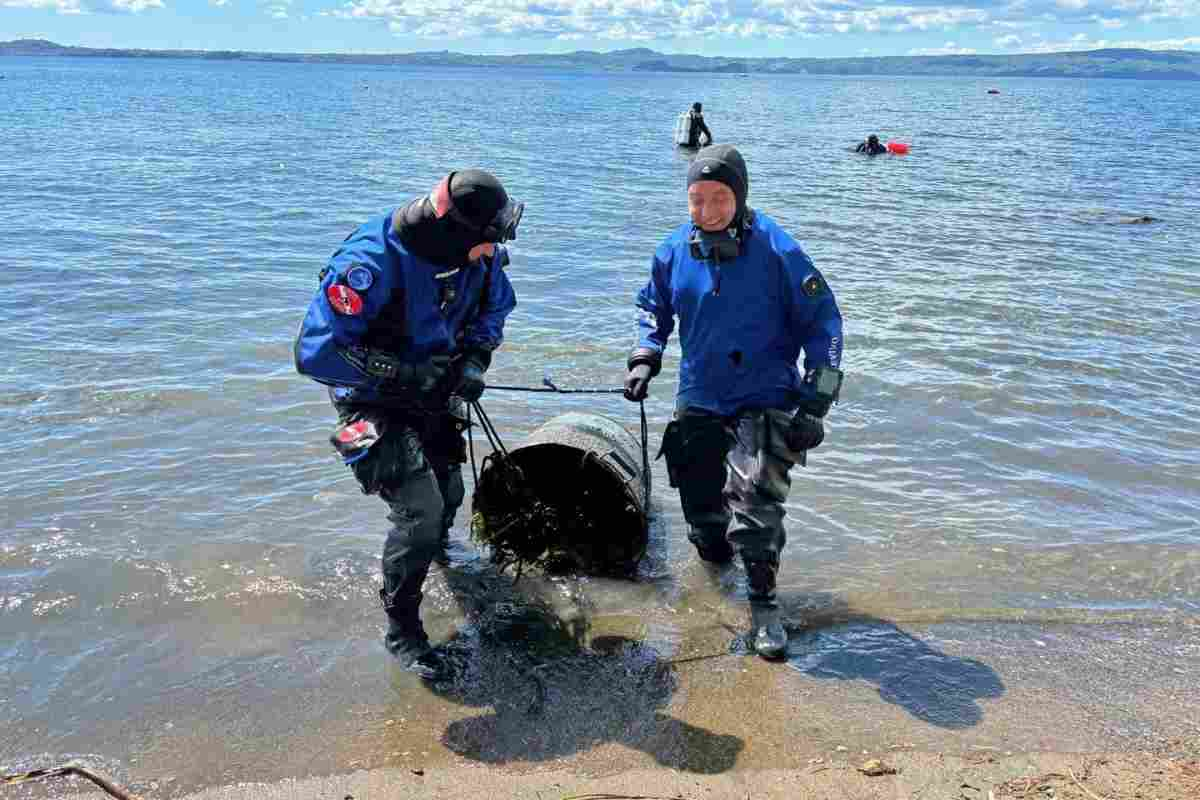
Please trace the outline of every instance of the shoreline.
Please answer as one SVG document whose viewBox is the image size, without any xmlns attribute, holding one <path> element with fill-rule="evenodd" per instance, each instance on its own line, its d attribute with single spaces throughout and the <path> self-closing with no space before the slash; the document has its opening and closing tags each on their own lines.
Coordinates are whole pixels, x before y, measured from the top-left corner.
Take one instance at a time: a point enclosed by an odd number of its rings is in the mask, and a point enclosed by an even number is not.
<svg viewBox="0 0 1200 800">
<path fill-rule="evenodd" d="M 548 768 L 522 773 L 464 763 L 429 769 L 378 768 L 334 775 L 263 783 L 241 783 L 214 787 L 186 795 L 179 800 L 372 800 L 392 797 L 416 800 L 470 796 L 540 800 L 628 799 L 695 800 L 707 798 L 886 800 L 917 797 L 994 800 L 1024 800 L 1053 797 L 1062 800 L 1120 800 L 1138 798 L 1161 800 L 1193 800 L 1200 795 L 1200 755 L 1163 757 L 1152 752 L 1124 753 L 1030 753 L 1003 755 L 981 752 L 971 756 L 954 756 L 936 752 L 903 751 L 872 758 L 844 753 L 812 758 L 806 769 L 738 770 L 716 775 L 699 775 L 665 769 L 635 769 L 609 774 L 584 774 L 565 768 Z M 101 792 L 83 792 L 77 800 L 101 800 L 112 796 Z"/>
<path fill-rule="evenodd" d="M 145 736 L 118 760 L 107 755 L 94 764 L 144 800 L 447 798 L 479 794 L 537 800 L 595 794 L 672 798 L 815 798 L 999 800 L 1054 797 L 1064 800 L 1195 800 L 1200 794 L 1200 691 L 1194 678 L 1200 668 L 1191 627 L 937 624 L 903 629 L 890 623 L 851 623 L 795 633 L 796 654 L 783 665 L 732 653 L 686 658 L 728 642 L 728 627 L 715 621 L 696 629 L 669 667 L 611 631 L 599 631 L 578 651 L 543 654 L 542 669 L 499 638 L 453 652 L 488 677 L 480 683 L 434 688 L 387 664 L 375 647 L 325 685 L 292 691 L 245 706 L 177 711 L 171 731 L 144 723 Z M 67 782 L 11 796 L 16 800 L 63 796 L 66 784 L 92 799 L 106 796 L 74 777 Z M 268 719 L 279 698 L 310 708 L 299 717 Z M 898 772 L 869 776 L 859 771 L 874 759 Z"/>
</svg>

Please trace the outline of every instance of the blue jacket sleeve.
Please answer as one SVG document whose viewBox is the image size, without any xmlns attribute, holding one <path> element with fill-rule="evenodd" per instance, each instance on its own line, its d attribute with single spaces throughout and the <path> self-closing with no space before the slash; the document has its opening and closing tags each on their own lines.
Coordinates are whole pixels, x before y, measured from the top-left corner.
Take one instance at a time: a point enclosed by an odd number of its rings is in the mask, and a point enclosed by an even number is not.
<svg viewBox="0 0 1200 800">
<path fill-rule="evenodd" d="M 378 387 L 383 382 L 363 370 L 365 350 L 360 349 L 361 341 L 367 330 L 369 322 L 379 314 L 391 292 L 395 272 L 381 268 L 383 257 L 370 246 L 360 247 L 353 234 L 325 267 L 319 287 L 307 309 L 294 344 L 294 358 L 297 371 L 325 385 L 364 388 Z M 345 272 L 353 267 L 364 267 L 370 270 L 372 279 L 369 289 L 358 293 L 362 301 L 362 310 L 356 314 L 338 313 L 331 304 L 327 292 L 336 283 L 345 283 Z"/>
<path fill-rule="evenodd" d="M 793 335 L 804 352 L 804 367 L 806 372 L 821 366 L 840 367 L 843 349 L 843 329 L 842 318 L 833 292 L 820 272 L 800 248 L 782 253 L 791 296 Z"/>
<path fill-rule="evenodd" d="M 653 259 L 650 279 L 637 295 L 636 305 L 640 312 L 638 322 L 639 330 L 637 351 L 651 351 L 660 360 L 675 326 L 671 287 L 672 251 L 665 245 L 656 252 Z"/>
<path fill-rule="evenodd" d="M 498 348 L 503 340 L 503 332 L 506 319 L 517 304 L 515 293 L 504 267 L 509 262 L 505 249 L 498 247 L 489 267 L 490 272 L 486 287 L 487 296 L 481 299 L 482 310 L 477 318 L 470 326 L 464 340 L 465 348 L 492 351 Z"/>
</svg>

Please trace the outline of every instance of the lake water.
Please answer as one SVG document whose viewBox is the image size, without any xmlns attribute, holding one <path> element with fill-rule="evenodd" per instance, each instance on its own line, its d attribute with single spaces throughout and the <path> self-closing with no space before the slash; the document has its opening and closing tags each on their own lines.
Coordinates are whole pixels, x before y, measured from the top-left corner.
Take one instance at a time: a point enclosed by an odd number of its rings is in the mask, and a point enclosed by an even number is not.
<svg viewBox="0 0 1200 800">
<path fill-rule="evenodd" d="M 428 189 L 450 169 L 479 165 L 497 174 L 527 209 L 509 272 L 519 298 L 489 378 L 505 384 L 618 387 L 634 332 L 633 300 L 656 244 L 685 217 L 686 158 L 669 145 L 676 114 L 699 99 L 718 141 L 738 144 L 749 165 L 752 201 L 795 235 L 834 287 L 846 320 L 846 385 L 822 447 L 793 475 L 780 592 L 793 625 L 833 609 L 899 623 L 1130 620 L 1152 624 L 1200 617 L 1200 164 L 1200 83 L 1174 82 L 660 75 L 215 62 L 11 58 L 0 60 L 0 444 L 8 455 L 0 472 L 0 764 L 41 754 L 92 753 L 115 766 L 177 759 L 237 740 L 241 749 L 192 783 L 245 776 L 300 728 L 370 699 L 385 664 L 376 596 L 386 506 L 362 495 L 327 443 L 332 417 L 322 389 L 292 371 L 290 342 L 326 257 L 358 222 Z M 653 548 L 636 581 L 528 579 L 530 588 L 587 610 L 593 623 L 669 656 L 701 618 L 740 624 L 745 590 L 735 573 L 722 590 L 706 590 L 660 461 L 655 464 Z M 483 403 L 510 445 L 563 411 L 601 412 L 637 431 L 637 408 L 618 397 L 489 393 Z M 434 574 L 426 616 L 436 637 L 451 636 L 464 611 L 452 580 Z M 671 411 L 676 348 L 647 402 L 654 448 Z M 908 157 L 855 158 L 847 150 L 871 132 L 913 145 Z M 458 565 L 485 574 L 467 541 L 465 508 L 454 531 Z"/>
</svg>

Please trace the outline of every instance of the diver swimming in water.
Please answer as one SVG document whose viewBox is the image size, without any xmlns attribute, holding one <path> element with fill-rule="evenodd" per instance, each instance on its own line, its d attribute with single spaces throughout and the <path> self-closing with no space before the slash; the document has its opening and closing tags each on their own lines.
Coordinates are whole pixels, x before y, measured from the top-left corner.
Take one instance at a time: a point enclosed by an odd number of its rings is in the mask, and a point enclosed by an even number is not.
<svg viewBox="0 0 1200 800">
<path fill-rule="evenodd" d="M 875 134 L 870 134 L 866 141 L 858 144 L 855 148 L 855 152 L 873 156 L 888 152 L 887 147 L 880 143 L 878 136 Z"/>
</svg>

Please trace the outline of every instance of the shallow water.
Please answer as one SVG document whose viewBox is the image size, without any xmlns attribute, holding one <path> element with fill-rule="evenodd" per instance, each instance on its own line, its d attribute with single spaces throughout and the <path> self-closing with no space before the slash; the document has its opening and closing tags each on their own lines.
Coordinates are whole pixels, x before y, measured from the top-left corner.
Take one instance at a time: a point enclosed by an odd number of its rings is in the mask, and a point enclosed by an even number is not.
<svg viewBox="0 0 1200 800">
<path fill-rule="evenodd" d="M 1200 407 L 1195 349 L 1200 336 L 1200 167 L 1184 156 L 1200 133 L 1200 85 L 1175 82 L 1007 80 L 999 97 L 974 80 L 634 75 L 128 60 L 6 59 L 0 94 L 0 284 L 0 439 L 6 450 L 0 549 L 0 762 L 36 753 L 159 754 L 218 752 L 226 739 L 243 741 L 228 775 L 279 747 L 299 721 L 342 718 L 358 679 L 366 686 L 383 621 L 374 599 L 385 506 L 361 495 L 326 443 L 332 417 L 321 389 L 293 373 L 289 343 L 325 258 L 355 223 L 430 187 L 451 166 L 490 167 L 528 207 L 509 271 L 520 300 L 490 376 L 503 384 L 618 387 L 635 328 L 632 304 L 654 246 L 683 217 L 686 159 L 668 146 L 677 111 L 702 98 L 717 140 L 738 143 L 751 167 L 751 201 L 795 234 L 831 282 L 847 319 L 846 387 L 823 446 L 794 474 L 780 592 L 799 638 L 806 624 L 863 619 L 900 623 L 1026 620 L 1172 622 L 1200 613 Z M 635 583 L 595 579 L 522 582 L 530 595 L 549 594 L 558 612 L 629 643 L 630 658 L 680 658 L 695 637 L 724 652 L 743 622 L 741 575 L 713 579 L 692 561 L 677 501 L 656 463 L 651 550 Z M 637 431 L 636 408 L 617 398 L 488 393 L 484 404 L 510 445 L 563 411 L 603 412 Z M 453 569 L 430 583 L 429 626 L 442 638 L 473 635 L 467 607 L 490 593 L 454 589 Z M 871 131 L 913 144 L 906 158 L 852 158 L 847 148 Z M 646 404 L 654 444 L 670 414 L 675 352 Z M 466 510 L 455 532 L 455 570 L 488 575 L 466 542 Z M 402 690 L 431 716 L 443 696 Z"/>
</svg>

